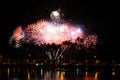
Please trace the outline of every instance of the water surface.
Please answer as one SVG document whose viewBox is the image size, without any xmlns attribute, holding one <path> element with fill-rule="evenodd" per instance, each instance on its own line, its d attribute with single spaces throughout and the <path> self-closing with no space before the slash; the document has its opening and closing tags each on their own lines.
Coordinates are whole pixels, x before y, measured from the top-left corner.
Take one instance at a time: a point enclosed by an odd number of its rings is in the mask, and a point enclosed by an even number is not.
<svg viewBox="0 0 120 80">
<path fill-rule="evenodd" d="M 120 80 L 120 69 L 118 67 L 114 68 L 110 67 L 104 67 L 100 68 L 96 67 L 69 67 L 63 68 L 47 67 L 42 67 L 36 66 L 38 67 L 0 67 L 0 80 Z"/>
</svg>

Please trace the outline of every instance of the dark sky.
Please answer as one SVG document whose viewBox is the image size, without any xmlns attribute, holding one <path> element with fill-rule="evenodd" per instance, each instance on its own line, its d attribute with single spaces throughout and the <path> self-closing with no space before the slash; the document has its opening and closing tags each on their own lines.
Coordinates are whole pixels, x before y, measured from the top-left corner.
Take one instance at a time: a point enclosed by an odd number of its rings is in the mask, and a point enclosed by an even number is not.
<svg viewBox="0 0 120 80">
<path fill-rule="evenodd" d="M 101 54 L 106 54 L 109 56 L 118 56 L 117 49 L 118 51 L 118 47 L 116 45 L 119 40 L 115 38 L 117 27 L 115 27 L 116 22 L 115 22 L 117 14 L 115 13 L 119 12 L 117 10 L 118 8 L 116 3 L 111 1 L 107 2 L 92 2 L 90 1 L 88 2 L 76 0 L 32 0 L 24 1 L 26 0 L 6 1 L 5 0 L 3 1 L 1 0 L 0 5 L 0 36 L 1 34 L 0 43 L 0 51 L 3 55 L 4 53 L 4 51 L 8 50 L 9 46 L 8 42 L 12 32 L 18 25 L 22 25 L 27 24 L 34 22 L 39 19 L 44 18 L 49 18 L 49 15 L 52 10 L 57 10 L 55 9 L 61 8 L 61 10 L 64 14 L 65 16 L 63 17 L 67 20 L 73 20 L 73 22 L 76 22 L 85 25 L 85 28 L 89 31 L 98 35 L 99 37 L 99 42 L 103 51 L 101 51 Z"/>
</svg>

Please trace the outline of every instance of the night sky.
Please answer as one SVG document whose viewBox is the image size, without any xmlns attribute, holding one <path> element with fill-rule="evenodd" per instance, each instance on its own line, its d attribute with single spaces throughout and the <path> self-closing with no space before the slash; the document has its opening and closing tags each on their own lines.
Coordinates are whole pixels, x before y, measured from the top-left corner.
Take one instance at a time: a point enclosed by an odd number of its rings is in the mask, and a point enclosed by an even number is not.
<svg viewBox="0 0 120 80">
<path fill-rule="evenodd" d="M 2 2 L 2 0 L 1 0 L 0 5 L 0 45 L 0 52 L 1 54 L 5 54 L 5 50 L 6 52 L 9 48 L 9 44 L 8 43 L 10 35 L 11 37 L 12 32 L 16 27 L 20 25 L 24 25 L 33 23 L 38 20 L 44 18 L 49 18 L 50 12 L 59 8 L 61 8 L 61 10 L 64 15 L 64 19 L 69 20 L 67 21 L 71 20 L 76 23 L 85 25 L 85 28 L 91 33 L 97 34 L 99 39 L 99 55 L 100 55 L 104 58 L 112 58 L 117 59 L 119 58 L 117 50 L 118 50 L 118 47 L 115 45 L 118 45 L 118 41 L 119 41 L 116 36 L 117 27 L 115 27 L 116 22 L 115 22 L 117 14 L 117 8 L 118 10 L 117 4 L 111 1 L 107 2 L 88 2 L 84 2 L 77 0 L 49 0 L 51 1 L 45 0 L 32 0 L 24 1 L 26 0 L 6 1 Z"/>
</svg>

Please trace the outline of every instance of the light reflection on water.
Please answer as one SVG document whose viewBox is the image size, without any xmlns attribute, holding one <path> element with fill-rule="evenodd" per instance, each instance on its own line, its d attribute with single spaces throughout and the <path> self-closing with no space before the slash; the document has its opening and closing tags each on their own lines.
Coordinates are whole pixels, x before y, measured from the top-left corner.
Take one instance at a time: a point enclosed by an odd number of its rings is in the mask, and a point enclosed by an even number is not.
<svg viewBox="0 0 120 80">
<path fill-rule="evenodd" d="M 8 68 L 4 67 L 6 68 L 0 68 L 0 80 L 106 80 L 107 77 L 107 79 L 108 80 L 108 78 L 110 78 L 109 80 L 120 80 L 119 73 L 116 69 L 112 68 L 114 69 L 98 69 L 92 68 L 94 69 L 88 68 L 49 68 L 39 67 L 29 68 L 31 67 L 27 68 L 11 67 L 6 67 Z M 116 76 L 117 74 L 117 78 Z"/>
</svg>

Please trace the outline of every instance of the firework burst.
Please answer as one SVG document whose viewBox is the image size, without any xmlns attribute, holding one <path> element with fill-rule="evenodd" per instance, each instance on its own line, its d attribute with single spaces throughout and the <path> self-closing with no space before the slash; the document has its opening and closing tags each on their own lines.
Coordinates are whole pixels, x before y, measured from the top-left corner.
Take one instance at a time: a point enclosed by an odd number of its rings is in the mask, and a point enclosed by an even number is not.
<svg viewBox="0 0 120 80">
<path fill-rule="evenodd" d="M 75 42 L 75 41 L 78 37 L 82 38 L 84 35 L 84 34 L 81 28 L 79 27 L 81 26 L 74 26 L 67 23 L 59 24 L 54 24 L 53 22 L 42 20 L 39 21 L 33 24 L 28 25 L 26 28 L 22 29 L 22 26 L 18 26 L 13 32 L 13 36 L 12 36 L 14 40 L 18 43 L 20 43 L 21 40 L 25 40 L 23 41 L 28 43 L 33 42 L 35 42 L 33 43 L 39 45 L 44 44 L 62 44 L 62 42 L 67 41 Z"/>
</svg>

